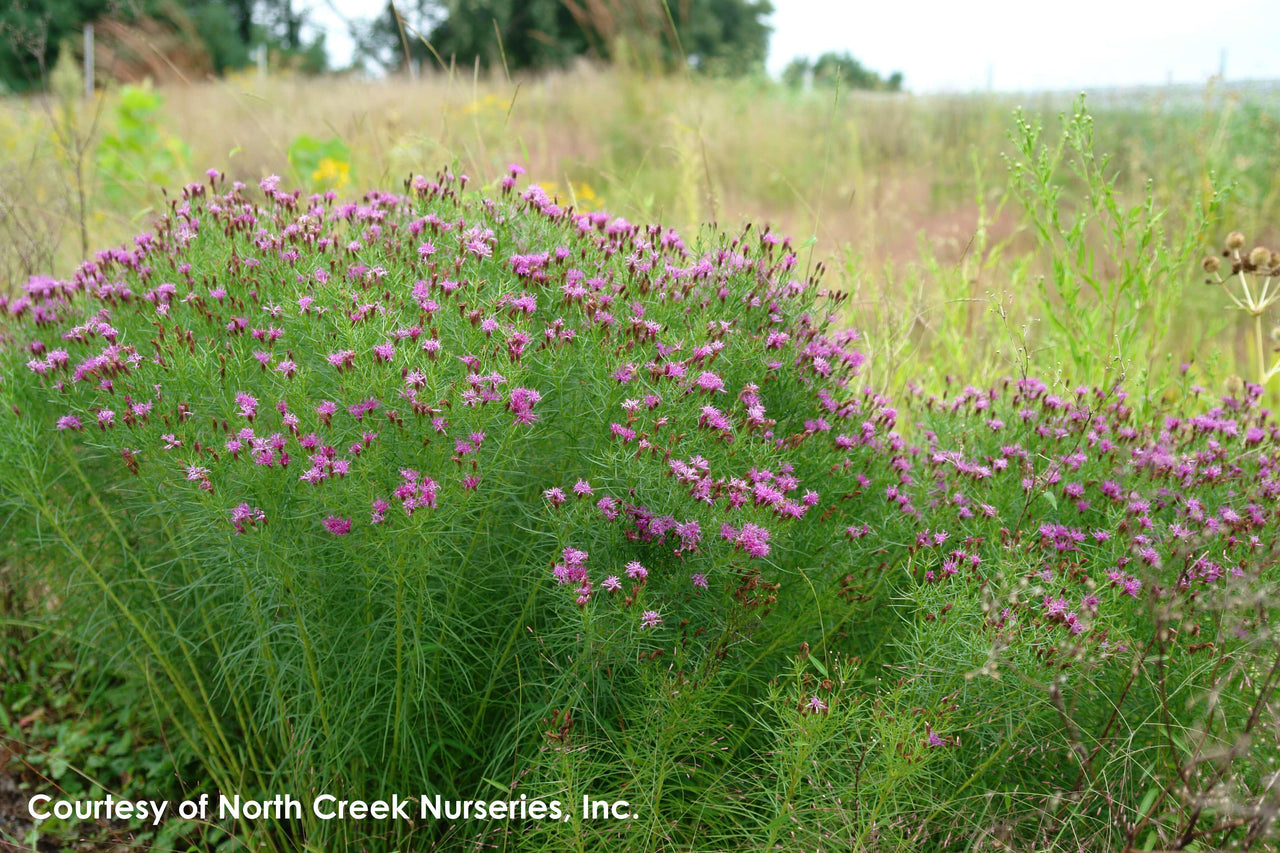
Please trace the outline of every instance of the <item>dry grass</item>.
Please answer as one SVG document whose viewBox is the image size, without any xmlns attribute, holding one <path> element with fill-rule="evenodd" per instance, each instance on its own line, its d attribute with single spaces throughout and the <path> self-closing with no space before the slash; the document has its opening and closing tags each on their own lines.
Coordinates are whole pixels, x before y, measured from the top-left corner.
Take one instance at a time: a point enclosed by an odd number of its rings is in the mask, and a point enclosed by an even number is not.
<svg viewBox="0 0 1280 853">
<path fill-rule="evenodd" d="M 973 341 L 994 334 L 984 364 L 1015 344 L 1014 325 L 1031 321 L 1022 297 L 1034 272 L 1043 271 L 1031 237 L 1020 231 L 1020 211 L 1005 198 L 1007 138 L 1016 99 L 985 96 L 923 97 L 783 90 L 768 82 L 665 78 L 585 67 L 532 79 L 479 78 L 461 73 L 376 81 L 274 77 L 262 82 L 252 73 L 190 85 L 164 86 L 160 129 L 190 147 L 185 174 L 171 175 L 170 187 L 198 178 L 211 166 L 250 184 L 271 173 L 305 184 L 289 164 L 288 146 L 301 135 L 342 139 L 351 150 L 349 191 L 399 187 L 406 176 L 452 166 L 481 183 L 495 180 L 512 160 L 581 208 L 601 208 L 637 220 L 659 220 L 691 233 L 710 220 L 726 230 L 767 223 L 813 249 L 806 262 L 823 261 L 854 295 L 854 321 L 865 327 L 885 326 L 879 342 L 899 362 L 940 355 L 918 342 L 949 330 L 946 359 L 973 357 Z M 1212 173 L 1244 182 L 1230 223 L 1264 240 L 1277 237 L 1268 227 L 1280 222 L 1280 152 L 1274 151 L 1275 103 L 1257 105 L 1212 90 L 1176 101 L 1158 93 L 1101 107 L 1097 124 L 1100 148 L 1115 153 L 1114 168 L 1123 186 L 1136 195 L 1150 177 L 1174 221 L 1194 200 Z M 80 224 L 67 157 L 53 129 L 66 120 L 56 103 L 32 99 L 0 103 L 0 237 L 0 289 L 8 290 L 33 272 L 67 273 L 81 257 Z M 108 204 L 92 169 L 85 176 L 90 202 L 83 221 L 92 248 L 116 244 L 142 229 L 162 199 L 150 181 L 140 180 L 130 204 Z M 1062 109 L 1063 101 L 1046 96 L 1020 105 L 1041 116 Z M 89 132 L 94 106 L 73 111 L 76 134 Z M 1008 303 L 1012 319 L 987 316 L 994 305 Z M 110 95 L 103 123 L 96 133 L 111 131 Z M 1212 310 L 1212 300 L 1200 300 L 1191 310 Z"/>
</svg>

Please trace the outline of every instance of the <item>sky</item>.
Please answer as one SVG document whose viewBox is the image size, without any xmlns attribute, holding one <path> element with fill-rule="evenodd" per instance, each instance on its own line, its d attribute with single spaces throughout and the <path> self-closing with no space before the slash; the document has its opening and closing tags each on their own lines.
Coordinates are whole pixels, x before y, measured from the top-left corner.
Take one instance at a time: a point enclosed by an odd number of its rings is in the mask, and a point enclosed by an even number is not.
<svg viewBox="0 0 1280 853">
<path fill-rule="evenodd" d="M 848 51 L 865 66 L 886 75 L 902 70 L 908 90 L 920 93 L 984 90 L 1011 91 L 1066 90 L 1102 87 L 1179 83 L 1202 84 L 1224 67 L 1228 80 L 1280 79 L 1280 5 L 1274 0 L 1069 0 L 1063 4 L 1018 0 L 801 0 L 775 0 L 768 68 L 776 76 L 793 57 Z M 312 0 L 313 18 L 328 30 L 327 42 L 334 65 L 340 67 L 350 58 L 350 42 L 334 8 L 349 17 L 370 17 L 385 8 L 385 0 Z"/>
</svg>

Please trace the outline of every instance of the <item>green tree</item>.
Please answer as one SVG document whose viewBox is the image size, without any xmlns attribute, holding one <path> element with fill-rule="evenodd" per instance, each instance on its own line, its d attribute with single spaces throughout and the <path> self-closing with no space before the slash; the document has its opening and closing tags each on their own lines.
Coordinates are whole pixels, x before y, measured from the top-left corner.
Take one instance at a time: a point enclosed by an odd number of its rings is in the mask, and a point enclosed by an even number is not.
<svg viewBox="0 0 1280 853">
<path fill-rule="evenodd" d="M 782 79 L 786 85 L 796 88 L 803 87 L 810 78 L 814 87 L 833 87 L 839 83 L 840 88 L 894 92 L 902 90 L 903 78 L 902 72 L 894 72 L 886 79 L 876 72 L 864 66 L 848 52 L 826 52 L 814 60 L 801 57 L 792 60 L 783 70 Z"/>
<path fill-rule="evenodd" d="M 467 68 L 478 62 L 485 70 L 505 67 L 512 71 L 560 66 L 581 55 L 608 61 L 618 59 L 622 49 L 646 65 L 672 69 L 685 62 L 697 69 L 713 73 L 742 74 L 763 70 L 770 30 L 766 18 L 772 11 L 771 0 L 405 0 L 390 4 L 382 16 L 366 28 L 360 42 L 363 54 L 389 68 L 401 67 L 406 56 L 434 60 L 432 52 L 444 62 Z"/>
<path fill-rule="evenodd" d="M 85 22 L 93 20 L 107 11 L 108 0 L 11 0 L 0 4 L 0 88 L 20 92 L 35 87 L 54 66 L 61 42 L 75 37 Z"/>
<path fill-rule="evenodd" d="M 325 70 L 327 63 L 323 32 L 306 37 L 306 11 L 299 6 L 300 0 L 0 0 L 0 91 L 24 91 L 39 87 L 56 60 L 59 46 L 64 40 L 77 40 L 85 24 L 109 17 L 130 23 L 147 17 L 173 25 L 176 29 L 197 33 L 217 72 L 249 63 L 249 47 L 262 43 L 284 54 L 301 70 L 314 73 Z"/>
</svg>

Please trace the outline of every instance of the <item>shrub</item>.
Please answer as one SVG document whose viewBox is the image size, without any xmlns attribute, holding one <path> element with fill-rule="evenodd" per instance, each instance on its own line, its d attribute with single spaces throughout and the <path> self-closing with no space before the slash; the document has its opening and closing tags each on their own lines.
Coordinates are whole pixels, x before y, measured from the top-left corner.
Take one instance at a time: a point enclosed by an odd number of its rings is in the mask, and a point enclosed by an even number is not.
<svg viewBox="0 0 1280 853">
<path fill-rule="evenodd" d="M 1031 378 L 896 401 L 859 384 L 858 336 L 833 322 L 842 295 L 801 277 L 788 243 L 767 231 L 710 236 L 692 249 L 673 231 L 565 208 L 536 185 L 518 193 L 515 167 L 496 193 L 466 194 L 466 177 L 445 173 L 346 204 L 261 182 L 262 202 L 218 175 L 187 187 L 152 232 L 85 262 L 69 281 L 36 278 L 6 303 L 0 498 L 12 518 L 7 541 L 57 594 L 61 613 L 85 644 L 112 651 L 203 765 L 207 778 L 180 780 L 191 791 L 371 800 L 437 794 L 446 799 L 555 799 L 568 805 L 566 821 L 245 821 L 232 831 L 277 847 L 388 849 L 505 841 L 517 848 L 814 849 L 950 849 L 991 838 L 1017 844 L 1073 839 L 1099 850 L 1141 842 L 1257 845 L 1275 834 L 1274 634 L 1276 428 L 1255 387 L 1150 424 L 1136 422 L 1120 387 L 1058 393 Z M 576 811 L 583 795 L 629 801 L 631 820 L 589 820 Z"/>
</svg>

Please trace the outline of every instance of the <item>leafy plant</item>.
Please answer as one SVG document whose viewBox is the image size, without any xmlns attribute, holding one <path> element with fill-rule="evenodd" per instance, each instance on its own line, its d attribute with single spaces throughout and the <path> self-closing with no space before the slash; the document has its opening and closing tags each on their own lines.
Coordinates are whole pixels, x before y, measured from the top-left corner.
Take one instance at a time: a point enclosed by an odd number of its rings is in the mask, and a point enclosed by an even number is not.
<svg viewBox="0 0 1280 853">
<path fill-rule="evenodd" d="M 148 86 L 125 85 L 121 91 L 114 109 L 114 121 L 98 145 L 97 164 L 103 192 L 109 202 L 118 205 L 128 203 L 135 207 L 148 197 L 153 187 L 184 173 L 190 156 L 189 148 L 180 140 L 164 131 L 161 123 L 162 97 Z"/>
<path fill-rule="evenodd" d="M 288 148 L 288 161 L 301 179 L 302 184 L 315 191 L 340 190 L 347 186 L 351 178 L 351 151 L 343 141 L 335 136 L 322 142 L 305 134 L 297 137 Z"/>
<path fill-rule="evenodd" d="M 1054 140 L 1044 140 L 1043 128 L 1016 112 L 1017 129 L 1011 134 L 1016 154 L 1010 161 L 1011 185 L 1048 260 L 1050 273 L 1040 278 L 1040 318 L 1053 332 L 1052 343 L 1068 356 L 1073 378 L 1085 382 L 1108 382 L 1132 369 L 1148 375 L 1162 353 L 1177 313 L 1183 303 L 1187 272 L 1223 202 L 1220 192 L 1211 191 L 1188 206 L 1184 221 L 1170 222 L 1166 210 L 1156 205 L 1154 189 L 1149 183 L 1139 201 L 1128 202 L 1121 191 L 1112 158 L 1095 150 L 1094 122 L 1081 95 L 1068 114 L 1061 115 L 1062 133 Z"/>
</svg>

